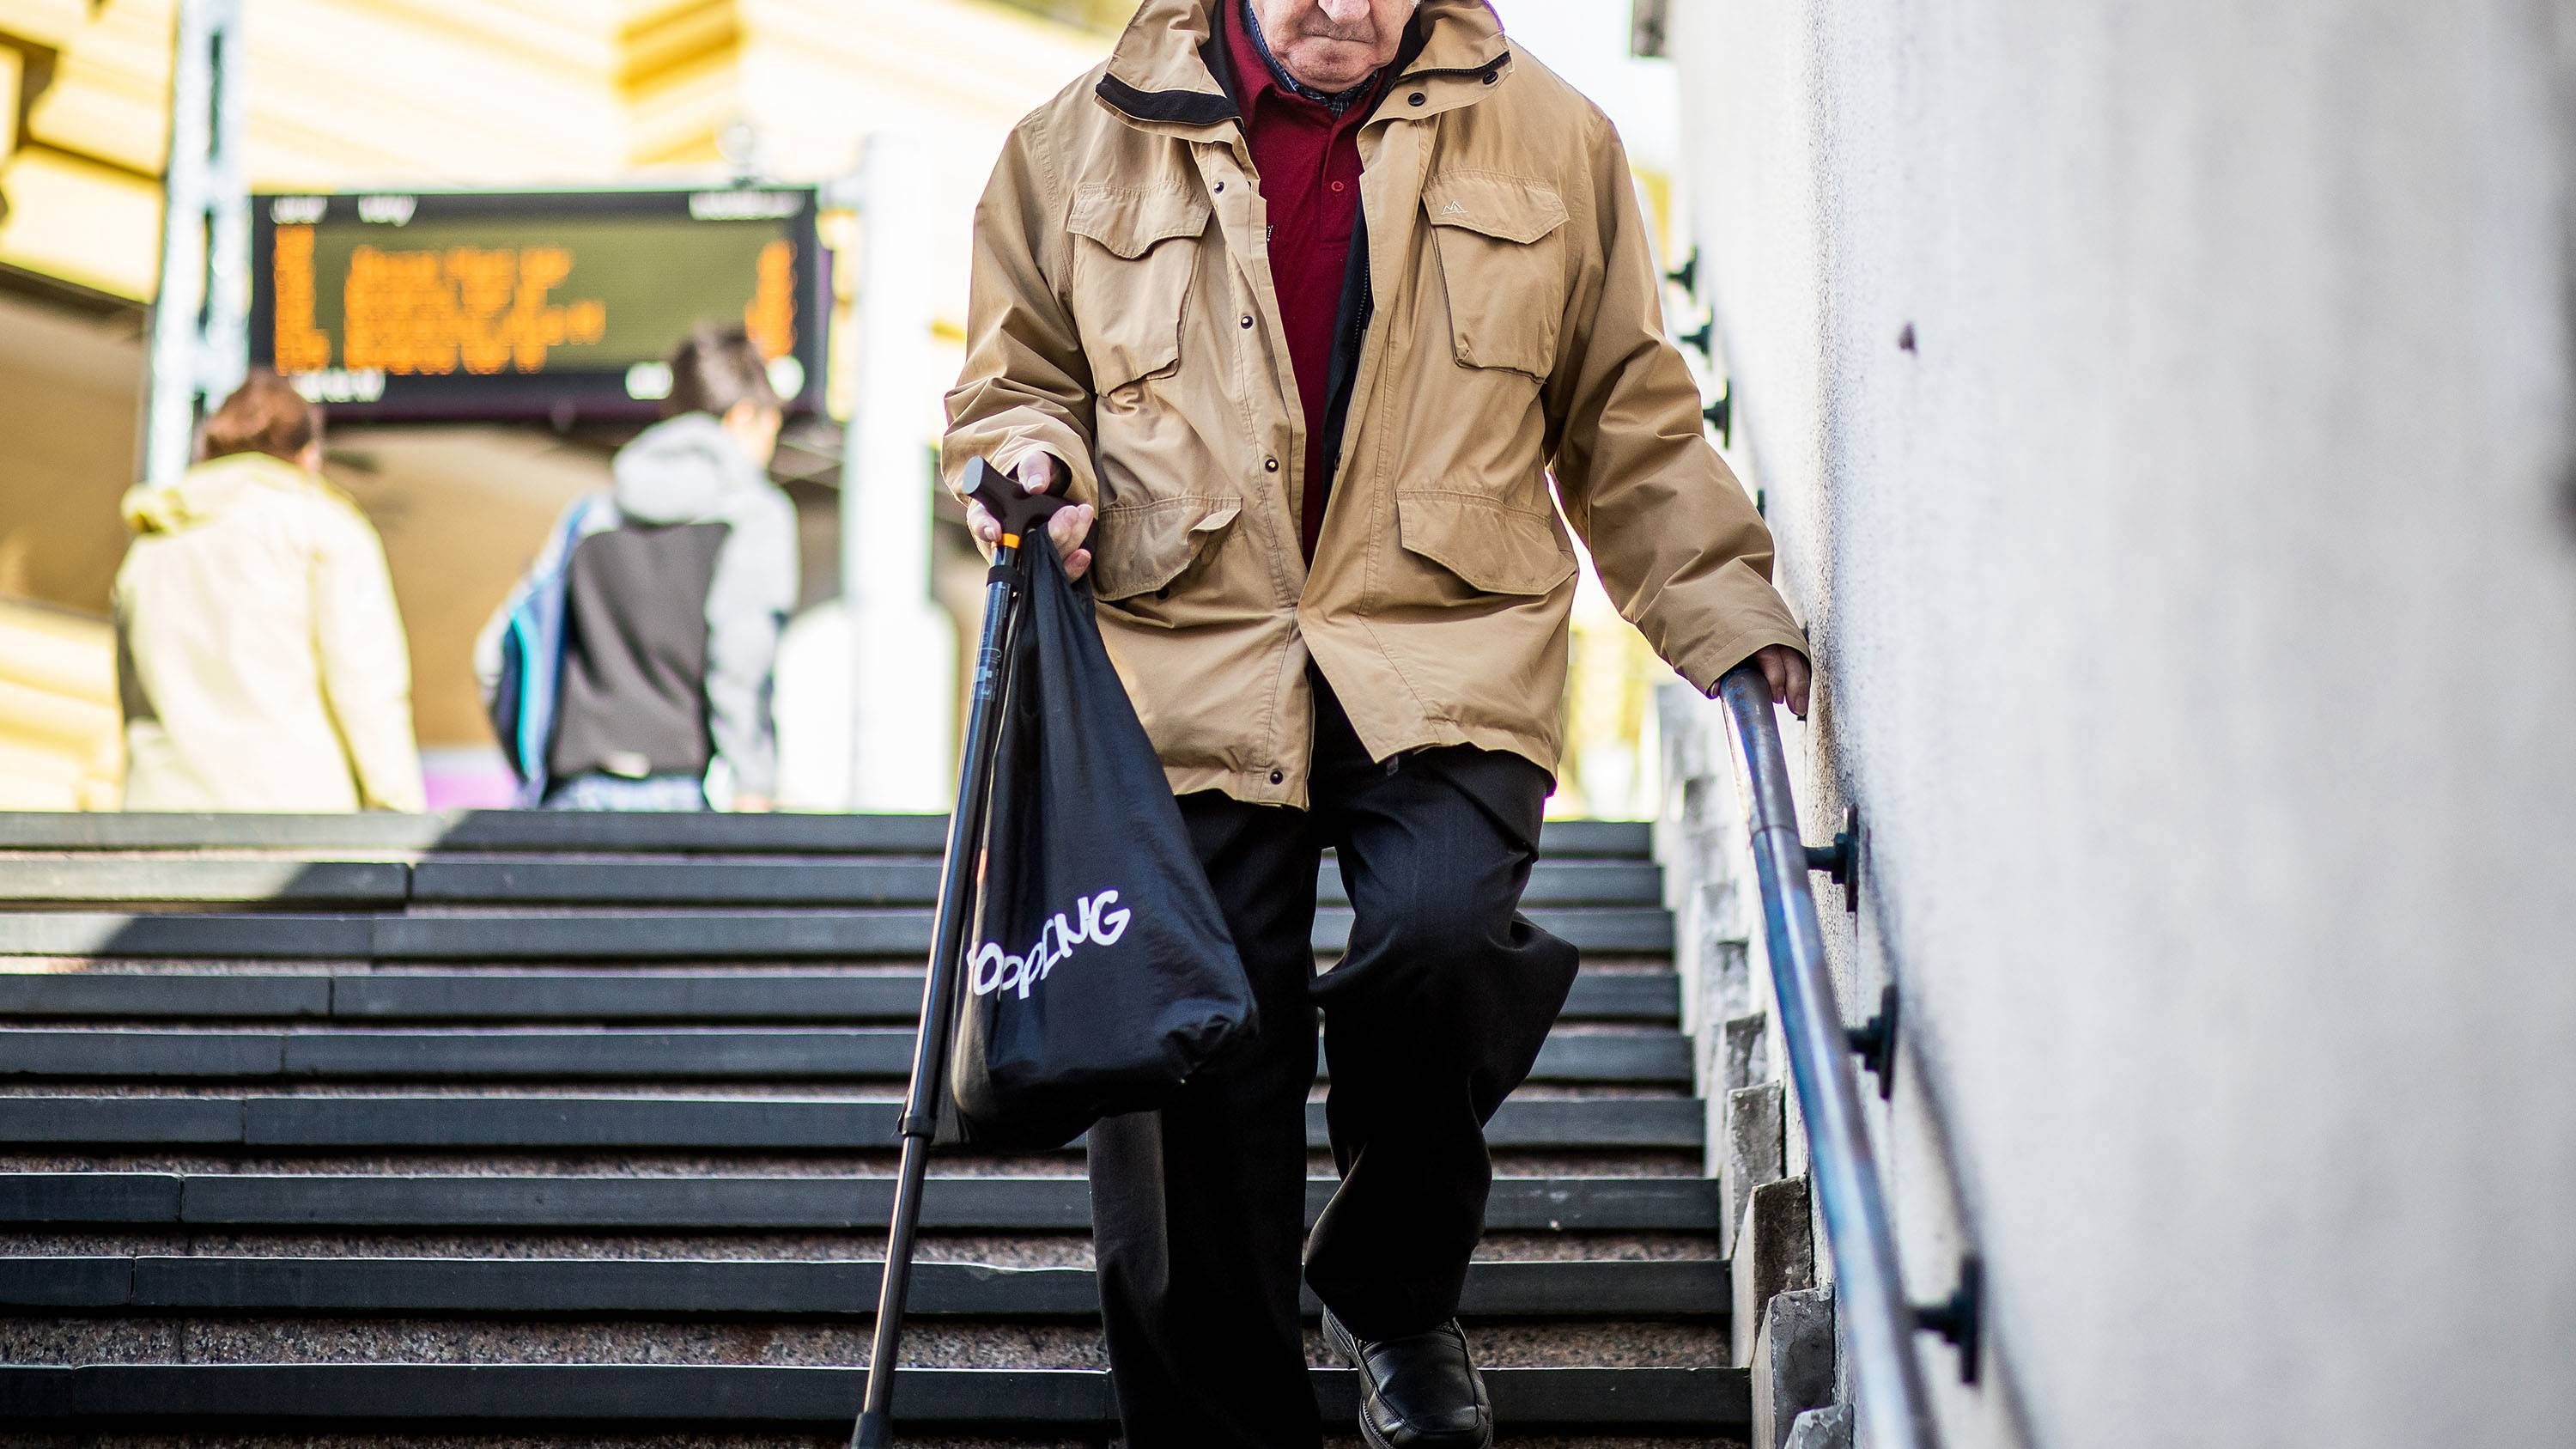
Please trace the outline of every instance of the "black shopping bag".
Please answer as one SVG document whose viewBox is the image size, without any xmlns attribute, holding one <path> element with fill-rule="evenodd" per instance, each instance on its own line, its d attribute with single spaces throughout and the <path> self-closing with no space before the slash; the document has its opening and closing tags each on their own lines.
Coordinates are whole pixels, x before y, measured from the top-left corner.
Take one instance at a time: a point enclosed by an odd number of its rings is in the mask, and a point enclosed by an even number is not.
<svg viewBox="0 0 2576 1449">
<path fill-rule="evenodd" d="M 965 951 L 942 1140 L 981 1147 L 1028 1151 L 1063 1146 L 1104 1116 L 1148 1109 L 1257 1029 L 1251 988 L 1156 755 L 1102 645 L 1088 586 L 1071 581 L 1042 530 L 1030 537 L 1027 581 L 1004 657 L 1003 711 L 971 926 Z"/>
</svg>

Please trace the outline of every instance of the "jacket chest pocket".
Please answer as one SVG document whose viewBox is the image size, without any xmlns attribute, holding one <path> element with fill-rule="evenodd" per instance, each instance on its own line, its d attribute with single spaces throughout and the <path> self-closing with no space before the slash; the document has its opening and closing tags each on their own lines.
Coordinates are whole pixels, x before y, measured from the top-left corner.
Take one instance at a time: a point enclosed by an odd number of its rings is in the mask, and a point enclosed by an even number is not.
<svg viewBox="0 0 2576 1449">
<path fill-rule="evenodd" d="M 1434 177 L 1423 189 L 1423 205 L 1438 253 L 1455 360 L 1462 366 L 1516 371 L 1544 380 L 1555 362 L 1566 292 L 1565 206 L 1559 193 L 1546 183 L 1492 173 L 1450 171 Z"/>
<path fill-rule="evenodd" d="M 1206 201 L 1181 189 L 1121 190 L 1093 185 L 1077 192 L 1067 227 L 1078 239 L 1069 293 L 1097 397 L 1106 398 L 1119 389 L 1177 366 L 1198 250 L 1195 240 L 1204 234 L 1212 213 Z"/>
</svg>

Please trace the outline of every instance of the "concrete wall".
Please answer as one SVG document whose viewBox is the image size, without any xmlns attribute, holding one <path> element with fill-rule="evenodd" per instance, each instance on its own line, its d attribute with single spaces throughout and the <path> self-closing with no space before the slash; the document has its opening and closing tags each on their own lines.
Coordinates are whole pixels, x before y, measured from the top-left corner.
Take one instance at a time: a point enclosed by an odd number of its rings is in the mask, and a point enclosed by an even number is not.
<svg viewBox="0 0 2576 1449">
<path fill-rule="evenodd" d="M 1984 1251 L 1992 1306 L 1986 1386 L 1956 1389 L 1948 1353 L 1926 1343 L 1950 1443 L 2074 1448 L 2576 1444 L 2576 606 L 2576 10 L 2557 0 L 2114 3 L 2110 0 L 1675 0 L 1691 208 L 1740 420 L 1735 462 L 1768 496 L 1788 590 L 1812 626 L 1822 665 L 1822 707 L 1799 735 L 1812 839 L 1852 796 L 1868 811 L 1870 884 L 1856 922 L 1825 892 L 1848 1007 L 1901 980 L 1909 1032 L 1887 1142 L 1917 1296 L 1944 1293 L 1960 1246 Z"/>
</svg>

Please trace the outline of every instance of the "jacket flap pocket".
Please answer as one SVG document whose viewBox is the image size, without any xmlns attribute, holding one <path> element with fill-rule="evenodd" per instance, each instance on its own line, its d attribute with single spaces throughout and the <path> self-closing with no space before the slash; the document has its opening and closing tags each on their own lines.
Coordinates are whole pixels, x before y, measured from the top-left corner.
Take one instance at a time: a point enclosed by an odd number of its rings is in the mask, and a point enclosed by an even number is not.
<svg viewBox="0 0 2576 1449">
<path fill-rule="evenodd" d="M 1557 189 L 1542 182 L 1490 173 L 1445 171 L 1426 184 L 1423 193 L 1426 216 L 1433 225 L 1460 227 L 1500 240 L 1526 245 L 1540 240 L 1567 220 L 1567 210 Z"/>
<path fill-rule="evenodd" d="M 1399 539 L 1404 550 L 1434 561 L 1480 591 L 1499 594 L 1544 595 L 1552 592 L 1574 574 L 1578 562 L 1560 542 L 1553 517 L 1457 493 L 1405 493 L 1397 496 Z"/>
<path fill-rule="evenodd" d="M 1241 511 L 1238 499 L 1176 498 L 1106 508 L 1099 517 L 1093 543 L 1094 562 L 1090 577 L 1095 598 L 1114 602 L 1164 588 L 1186 570 L 1215 536 L 1231 525 Z"/>
<path fill-rule="evenodd" d="M 1157 242 L 1178 237 L 1194 237 L 1203 233 L 1212 212 L 1207 202 L 1188 192 L 1175 188 L 1136 191 L 1091 184 L 1082 188 L 1073 201 L 1067 226 L 1072 233 L 1091 238 L 1119 257 L 1132 259 L 1141 256 Z"/>
</svg>

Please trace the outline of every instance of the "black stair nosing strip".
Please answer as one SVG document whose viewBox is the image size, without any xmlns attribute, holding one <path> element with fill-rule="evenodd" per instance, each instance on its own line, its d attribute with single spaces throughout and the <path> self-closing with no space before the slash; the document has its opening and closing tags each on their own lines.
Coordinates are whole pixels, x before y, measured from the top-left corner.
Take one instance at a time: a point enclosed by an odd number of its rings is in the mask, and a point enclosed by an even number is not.
<svg viewBox="0 0 2576 1449">
<path fill-rule="evenodd" d="M 937 858 L 764 861 L 564 861 L 537 857 L 499 860 L 422 860 L 413 871 L 413 900 L 444 903 L 524 903 L 869 906 L 928 906 L 935 901 L 941 868 Z"/>
<path fill-rule="evenodd" d="M 366 958 L 372 951 L 376 917 L 364 914 L 64 912 L 0 912 L 0 955 L 151 957 L 271 958 L 289 960 Z"/>
<path fill-rule="evenodd" d="M 0 1172 L 0 1223 L 161 1225 L 182 1222 L 188 1177 L 184 1174 L 165 1172 L 74 1172 Z"/>
<path fill-rule="evenodd" d="M 313 904 L 399 906 L 409 898 L 410 867 L 394 861 L 92 857 L 11 858 L 0 854 L 0 902 L 99 903 L 129 902 Z"/>
<path fill-rule="evenodd" d="M 882 1228 L 889 1216 L 895 1180 L 887 1177 L 693 1177 L 675 1178 L 76 1172 L 0 1173 L 0 1223 L 179 1224 L 259 1229 L 389 1227 L 456 1230 L 567 1229 L 834 1230 Z M 1486 1202 L 1486 1231 L 1715 1233 L 1724 1214 L 1717 1182 L 1704 1178 L 1527 1178 L 1497 1177 Z M 925 1195 L 923 1225 L 935 1231 L 970 1229 L 1081 1232 L 1091 1227 L 1088 1186 L 1081 1177 L 931 1177 Z M 1338 1184 L 1318 1177 L 1307 1184 L 1306 1216 L 1311 1225 Z"/>
<path fill-rule="evenodd" d="M 301 1078 L 333 1080 L 517 1079 L 522 1080 L 880 1080 L 903 1077 L 910 1071 L 915 1033 L 910 1027 L 848 1027 L 831 1029 L 537 1030 L 424 1032 L 388 1030 L 290 1032 L 285 1039 L 285 1074 Z M 5 1059 L 6 1033 L 0 1033 L 0 1059 Z"/>
<path fill-rule="evenodd" d="M 572 960 L 605 957 L 626 960 L 748 960 L 843 959 L 928 951 L 932 920 L 928 909 L 893 908 L 834 911 L 756 911 L 615 915 L 476 915 L 384 917 L 377 920 L 370 947 L 376 960 Z"/>
<path fill-rule="evenodd" d="M 1666 970 L 1579 973 L 1560 1019 L 1584 1021 L 1611 1021 L 1678 1025 L 1681 1012 L 1680 979 L 1677 972 Z"/>
<path fill-rule="evenodd" d="M 0 1256 L 0 1312 L 41 1310 L 399 1315 L 405 1317 L 760 1318 L 836 1319 L 873 1317 L 881 1278 L 880 1260 L 329 1257 L 143 1254 Z M 1698 1320 L 1725 1317 L 1733 1302 L 1725 1263 L 1718 1261 L 1478 1261 L 1468 1267 L 1459 1313 L 1472 1320 L 1517 1318 Z M 1097 1282 L 1089 1267 L 1001 1267 L 961 1262 L 915 1263 L 906 1296 L 907 1313 L 929 1317 L 1096 1320 L 1100 1311 Z M 1321 1317 L 1320 1303 L 1309 1292 L 1301 1305 L 1306 1318 Z"/>
<path fill-rule="evenodd" d="M 936 858 L 814 861 L 566 861 L 543 858 L 446 860 L 423 859 L 411 874 L 412 899 L 445 903 L 511 904 L 518 903 L 808 905 L 930 905 L 935 899 L 940 868 Z M 1661 869 L 1651 861 L 1576 858 L 1538 861 L 1524 896 L 1524 905 L 1661 905 Z M 1332 905 L 1349 903 L 1338 870 L 1328 864 L 1319 876 L 1319 898 Z"/>
<path fill-rule="evenodd" d="M 749 854 L 937 854 L 945 847 L 945 816 L 794 814 L 742 815 L 498 810 L 425 815 L 378 813 L 309 816 L 170 812 L 0 812 L 0 851 L 360 850 L 414 853 L 445 851 L 574 851 L 616 854 L 702 853 Z"/>
<path fill-rule="evenodd" d="M 1535 865 L 1521 901 L 1521 906 L 1660 906 L 1663 902 L 1662 867 L 1651 861 L 1579 857 L 1560 859 L 1542 858 Z M 1318 900 L 1325 905 L 1348 906 L 1350 898 L 1337 868 L 1328 861 L 1319 879 Z"/>
<path fill-rule="evenodd" d="M 38 1144 L 242 1145 L 246 1141 L 249 1103 L 243 1098 L 174 1097 L 0 1096 L 0 1142 L 22 1147 Z"/>
<path fill-rule="evenodd" d="M 1534 923 L 1585 951 L 1652 953 L 1671 952 L 1675 939 L 1672 916 L 1662 907 L 1618 906 L 1614 907 L 1537 907 L 1524 912 Z M 1341 951 L 1347 944 L 1353 916 L 1348 908 L 1326 907 L 1318 911 L 1312 942 L 1317 951 Z"/>
<path fill-rule="evenodd" d="M 752 1098 L 291 1096 L 247 1098 L 244 1138 L 249 1146 L 299 1149 L 403 1147 L 438 1150 L 518 1148 L 620 1148 L 701 1151 L 712 1150 L 855 1151 L 892 1150 L 902 1104 L 891 1101 L 813 1101 Z"/>
<path fill-rule="evenodd" d="M 937 855 L 945 849 L 946 819 L 943 815 L 650 814 L 497 810 L 425 815 L 370 813 L 314 816 L 159 812 L 0 812 L 0 851 L 360 850 L 404 853 L 554 851 L 618 854 L 680 853 L 862 855 L 889 854 Z M 1538 846 L 1543 857 L 1643 859 L 1651 855 L 1651 827 L 1643 822 L 1560 820 L 1544 824 Z"/>
<path fill-rule="evenodd" d="M 171 1020 L 339 1020 L 357 1022 L 775 1022 L 896 1023 L 917 1021 L 923 982 L 920 971 L 849 972 L 631 971 L 611 966 L 572 971 L 490 971 L 468 968 L 282 973 L 179 973 L 152 971 L 0 972 L 0 1018 Z M 1669 1025 L 1679 1014 L 1678 976 L 1668 971 L 1579 973 L 1562 1019 Z"/>
<path fill-rule="evenodd" d="M 69 1365 L 0 1364 L 0 1411 L 11 1421 L 44 1423 L 71 1419 L 75 1414 L 74 1382 L 77 1369 Z"/>
<path fill-rule="evenodd" d="M 620 812 L 479 811 L 465 814 L 438 841 L 437 849 L 451 851 L 573 851 L 644 854 L 670 852 L 936 855 L 944 849 L 947 831 L 946 815 L 866 815 L 775 813 L 766 815 L 692 814 L 631 814 Z"/>
<path fill-rule="evenodd" d="M 0 850 L 83 851 L 133 851 L 354 849 L 408 851 L 429 848 L 454 825 L 452 817 L 371 812 L 329 815 L 286 815 L 136 811 L 91 813 L 0 812 Z"/>
<path fill-rule="evenodd" d="M 135 1279 L 140 1257 L 66 1256 L 0 1257 L 0 1311 L 67 1310 L 92 1311 L 133 1306 Z"/>
<path fill-rule="evenodd" d="M 412 1096 L 154 1098 L 0 1097 L 0 1142 L 101 1145 L 226 1145 L 260 1149 L 393 1149 L 616 1148 L 649 1151 L 887 1151 L 895 1147 L 900 1102 L 733 1098 Z M 1488 1146 L 1511 1150 L 1703 1150 L 1705 1103 L 1695 1098 L 1621 1098 L 1509 1100 L 1487 1128 Z M 1309 1149 L 1327 1147 L 1322 1103 L 1306 1107 Z"/>
<path fill-rule="evenodd" d="M 641 961 L 847 959 L 927 950 L 932 918 L 927 909 L 891 908 L 878 910 L 568 915 L 563 914 L 377 915 L 29 912 L 0 913 L 0 955 L 404 960 L 553 961 L 605 958 Z M 1672 916 L 1660 907 L 1537 907 L 1525 914 L 1584 951 L 1665 953 L 1675 944 Z M 1311 942 L 1317 950 L 1340 951 L 1348 941 L 1352 913 L 1343 907 L 1319 910 Z"/>
<path fill-rule="evenodd" d="M 0 1028 L 0 1078 L 45 1079 L 275 1079 L 286 1075 L 287 1033 L 280 1031 L 76 1028 Z"/>
<path fill-rule="evenodd" d="M 784 1366 L 343 1363 L 339 1364 L 115 1364 L 0 1366 L 0 1396 L 30 1421 L 107 1423 L 211 1419 L 284 1423 L 826 1425 L 846 1431 L 864 1386 L 864 1369 Z M 1692 1367 L 1591 1368 L 1489 1368 L 1483 1373 L 1498 1419 L 1521 1429 L 1687 1429 L 1739 1436 L 1751 1425 L 1751 1385 L 1747 1369 Z M 904 1369 L 899 1371 L 895 1399 L 899 1426 L 1108 1428 L 1115 1410 L 1106 1372 L 1094 1369 Z M 1350 1369 L 1311 1370 L 1319 1407 L 1330 1420 L 1348 1420 L 1357 1410 L 1358 1383 Z"/>
<path fill-rule="evenodd" d="M 657 1082 L 704 1081 L 893 1081 L 909 1074 L 915 1046 L 911 1027 L 768 1028 L 427 1030 L 300 1028 L 275 1031 L 0 1026 L 0 1080 L 129 1080 Z M 1687 1086 L 1693 1071 L 1688 1040 L 1675 1029 L 1553 1033 L 1542 1045 L 1529 1077 L 1537 1083 Z"/>
<path fill-rule="evenodd" d="M 888 1177 L 700 1177 L 672 1178 L 452 1177 L 199 1174 L 188 1178 L 179 1209 L 187 1223 L 238 1227 L 627 1228 L 822 1230 L 883 1228 L 890 1215 L 895 1183 Z M 926 1187 L 922 1222 L 934 1230 L 966 1228 L 1053 1232 L 1085 1231 L 1091 1223 L 1087 1182 L 1077 1176 L 932 1177 Z"/>
<path fill-rule="evenodd" d="M 1543 825 L 1539 847 L 1542 854 L 1565 858 L 1651 858 L 1653 847 L 1653 826 L 1650 821 L 1550 820 Z"/>
<path fill-rule="evenodd" d="M 490 973 L 470 971 L 347 972 L 338 976 L 333 1003 L 336 1017 L 354 1021 L 666 1021 L 913 1022 L 919 1018 L 924 977 L 920 971 L 872 973 L 627 972 L 606 968 L 585 972 Z"/>
<path fill-rule="evenodd" d="M 325 1019 L 333 1011 L 333 977 L 322 973 L 230 973 L 119 972 L 109 971 L 0 971 L 0 1019 L 104 1017 L 134 1019 Z"/>
</svg>

